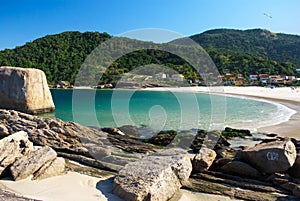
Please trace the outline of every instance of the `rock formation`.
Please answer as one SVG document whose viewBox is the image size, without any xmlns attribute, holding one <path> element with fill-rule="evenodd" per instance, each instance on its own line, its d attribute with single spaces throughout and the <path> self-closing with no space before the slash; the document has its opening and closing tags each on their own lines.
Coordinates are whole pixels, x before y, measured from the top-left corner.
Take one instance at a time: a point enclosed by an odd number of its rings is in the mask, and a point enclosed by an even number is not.
<svg viewBox="0 0 300 201">
<path fill-rule="evenodd" d="M 49 112 L 54 111 L 55 108 L 50 91 L 48 87 L 46 77 L 43 71 L 36 69 L 13 67 L 8 67 L 0 67 L 0 108 L 11 109 L 22 111 L 26 113 L 35 114 Z"/>
<path fill-rule="evenodd" d="M 296 158 L 296 150 L 295 146 L 292 141 L 288 140 L 278 141 L 267 143 L 263 143 L 256 146 L 252 148 L 242 151 L 240 154 L 241 159 L 250 164 L 254 167 L 260 171 L 264 173 L 270 173 L 268 174 L 279 172 L 283 172 L 287 170 L 292 167 L 295 162 Z"/>
<path fill-rule="evenodd" d="M 51 162 L 51 160 L 44 164 L 38 171 L 33 173 L 33 179 L 44 179 L 50 177 L 57 176 L 62 174 L 65 172 L 66 162 L 65 164 L 65 159 L 60 157 L 58 157 L 53 160 Z"/>
<path fill-rule="evenodd" d="M 221 169 L 222 172 L 226 173 L 243 177 L 248 178 L 258 178 L 262 176 L 259 171 L 254 168 L 248 164 L 240 161 L 233 161 L 224 165 Z"/>
<path fill-rule="evenodd" d="M 216 152 L 213 150 L 203 147 L 199 150 L 199 153 L 195 155 L 195 156 L 192 161 L 193 166 L 193 170 L 199 171 L 208 170 L 213 163 L 216 157 Z"/>
<path fill-rule="evenodd" d="M 47 146 L 41 147 L 34 147 L 32 142 L 29 141 L 27 133 L 23 131 L 21 131 L 11 135 L 0 140 L 0 172 L 1 176 L 9 176 L 9 171 L 14 180 L 24 179 L 34 174 L 34 179 L 41 179 L 62 174 L 65 170 L 65 162 L 63 158 L 57 158 L 56 152 L 51 148 Z"/>
<path fill-rule="evenodd" d="M 132 201 L 164 201 L 170 199 L 173 195 L 182 185 L 186 183 L 192 170 L 192 165 L 189 157 L 186 151 L 178 149 L 168 149 L 145 157 L 138 161 L 127 164 L 119 173 L 115 179 L 113 193 L 114 193 L 125 200 Z"/>
<path fill-rule="evenodd" d="M 56 119 L 39 117 L 11 110 L 0 109 L 0 150 L 0 168 L 3 176 L 11 171 L 17 180 L 31 175 L 35 179 L 42 179 L 62 173 L 65 169 L 78 172 L 98 175 L 109 171 L 119 172 L 114 181 L 114 193 L 127 200 L 167 200 L 181 187 L 197 191 L 228 196 L 244 200 L 262 201 L 268 200 L 272 201 L 279 200 L 300 200 L 299 158 L 295 162 L 296 156 L 296 151 L 300 152 L 300 142 L 294 139 L 288 140 L 275 136 L 257 139 L 254 142 L 261 143 L 251 148 L 244 146 L 242 151 L 234 150 L 229 147 L 229 142 L 217 132 L 208 133 L 200 132 L 196 135 L 189 152 L 181 149 L 166 149 L 142 142 L 136 138 L 127 136 L 140 136 L 136 128 L 120 129 L 111 128 L 103 130 L 81 126 L 72 122 L 66 122 Z M 207 143 L 203 147 L 203 143 L 206 138 L 213 143 Z M 72 161 L 76 161 L 88 166 L 76 165 Z M 216 153 L 209 149 L 204 149 L 209 144 Z M 192 166 L 191 159 L 195 169 L 190 177 Z M 60 156 L 67 159 L 56 157 L 56 153 Z M 196 154 L 191 154 L 193 149 Z M 25 130 L 25 132 L 14 133 Z"/>
<path fill-rule="evenodd" d="M 16 133 L 15 133 L 1 140 L 0 141 L 0 174 L 10 165 L 12 164 L 18 159 L 34 150 L 33 143 L 28 140 L 28 136 L 26 132 L 21 131 Z"/>
<path fill-rule="evenodd" d="M 81 163 L 87 165 L 107 170 L 118 171 L 126 164 L 136 160 L 149 153 L 154 153 L 156 148 L 155 146 L 149 144 L 143 143 L 137 139 L 116 133 L 110 134 L 99 129 L 95 129 L 82 126 L 72 122 L 64 122 L 58 119 L 47 118 L 39 117 L 11 110 L 0 109 L 0 126 L 4 128 L 7 136 L 19 131 L 25 131 L 28 135 L 30 141 L 39 146 L 48 146 L 52 148 L 57 152 L 59 156 L 73 160 Z M 132 153 L 129 156 L 128 152 Z"/>
<path fill-rule="evenodd" d="M 57 155 L 55 151 L 51 148 L 47 146 L 40 148 L 22 157 L 13 163 L 10 169 L 14 180 L 19 180 L 24 179 L 32 175 L 49 162 L 55 160 Z"/>
</svg>

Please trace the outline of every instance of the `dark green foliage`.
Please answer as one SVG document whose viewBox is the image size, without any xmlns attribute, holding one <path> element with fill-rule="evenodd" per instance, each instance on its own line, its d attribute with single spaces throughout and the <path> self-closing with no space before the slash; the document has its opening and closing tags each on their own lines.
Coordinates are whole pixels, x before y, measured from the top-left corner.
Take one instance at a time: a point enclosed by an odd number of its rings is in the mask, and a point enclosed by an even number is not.
<svg viewBox="0 0 300 201">
<path fill-rule="evenodd" d="M 71 82 L 73 85 L 78 70 L 86 58 L 91 52 L 94 49 L 102 42 L 111 37 L 106 33 L 88 32 L 84 33 L 76 32 L 64 32 L 56 35 L 49 35 L 31 42 L 26 43 L 25 45 L 11 50 L 7 49 L 0 52 L 0 66 L 17 66 L 31 68 L 37 68 L 43 70 L 47 77 L 49 83 L 56 83 L 57 81 L 64 80 Z"/>
<path fill-rule="evenodd" d="M 204 32 L 204 33 L 191 36 L 191 38 L 201 45 L 204 48 L 209 51 L 213 51 L 212 50 L 226 54 L 239 54 L 257 57 L 261 57 L 264 59 L 268 59 L 276 61 L 280 63 L 290 62 L 296 64 L 294 65 L 300 66 L 300 62 L 299 58 L 300 52 L 300 36 L 295 35 L 281 34 L 273 33 L 267 30 L 260 29 L 244 30 L 246 31 L 227 29 L 217 29 Z"/>
<path fill-rule="evenodd" d="M 224 131 L 221 132 L 221 135 L 225 137 L 227 139 L 229 139 L 235 137 L 241 137 L 243 138 L 247 136 L 252 136 L 250 131 L 249 130 L 241 129 L 237 129 L 226 127 Z"/>
<path fill-rule="evenodd" d="M 205 32 L 191 37 L 207 51 L 216 65 L 220 73 L 222 74 L 228 71 L 232 74 L 242 73 L 246 78 L 249 74 L 258 73 L 281 74 L 295 75 L 295 69 L 300 67 L 300 36 L 283 34 L 277 34 L 264 30 L 257 29 L 244 31 L 236 30 L 219 29 Z M 112 37 L 106 33 L 88 32 L 84 33 L 76 32 L 65 32 L 54 35 L 49 35 L 11 50 L 7 49 L 0 52 L 0 67 L 4 65 L 37 68 L 43 70 L 46 74 L 49 83 L 53 84 L 61 80 L 67 80 L 73 85 L 79 69 L 89 54 L 104 41 Z M 104 67 L 98 65 L 96 60 L 94 67 L 90 69 L 90 75 L 84 80 L 97 80 L 100 84 L 117 82 L 122 75 L 131 71 L 137 67 L 144 66 L 150 64 L 157 64 L 169 67 L 184 75 L 186 79 L 195 80 L 200 78 L 195 69 L 191 68 L 190 64 L 177 56 L 164 51 L 152 50 L 160 45 L 157 44 L 128 39 L 122 39 L 129 41 L 132 46 L 138 45 L 142 43 L 150 48 L 146 50 L 132 52 L 115 60 L 105 72 L 98 70 Z M 177 51 L 186 52 L 186 49 L 172 43 Z M 119 53 L 123 54 L 128 47 L 125 46 L 118 49 Z M 150 71 L 145 73 L 152 74 L 151 68 Z"/>
<path fill-rule="evenodd" d="M 145 142 L 160 146 L 166 146 L 170 144 L 174 139 L 177 134 L 178 133 L 174 130 L 170 130 L 166 131 L 161 131 L 157 134 L 149 139 L 145 139 L 144 142 Z"/>
</svg>

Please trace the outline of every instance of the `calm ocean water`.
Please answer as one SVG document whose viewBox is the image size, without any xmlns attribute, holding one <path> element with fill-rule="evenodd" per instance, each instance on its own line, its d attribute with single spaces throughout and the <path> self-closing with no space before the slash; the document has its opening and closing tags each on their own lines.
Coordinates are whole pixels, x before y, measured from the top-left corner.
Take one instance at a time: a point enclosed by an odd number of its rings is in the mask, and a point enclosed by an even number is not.
<svg viewBox="0 0 300 201">
<path fill-rule="evenodd" d="M 196 93 L 165 92 L 134 90 L 97 90 L 77 89 L 76 91 L 70 90 L 51 90 L 56 108 L 55 113 L 46 114 L 45 116 L 58 118 L 67 121 L 74 121 L 83 125 L 101 127 L 118 127 L 124 125 L 135 125 L 139 127 L 144 126 L 157 130 L 171 129 L 178 130 L 183 130 L 195 128 L 208 129 L 219 129 L 228 126 L 239 128 L 253 129 L 264 126 L 276 124 L 288 120 L 293 113 L 293 111 L 286 107 L 281 105 L 268 102 L 257 101 L 253 99 L 204 94 Z"/>
</svg>

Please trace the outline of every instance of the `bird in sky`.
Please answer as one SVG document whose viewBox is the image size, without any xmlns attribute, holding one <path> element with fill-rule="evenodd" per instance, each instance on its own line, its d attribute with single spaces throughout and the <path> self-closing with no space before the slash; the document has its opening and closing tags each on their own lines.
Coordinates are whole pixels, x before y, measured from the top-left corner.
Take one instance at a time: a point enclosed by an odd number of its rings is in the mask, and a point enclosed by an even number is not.
<svg viewBox="0 0 300 201">
<path fill-rule="evenodd" d="M 272 18 L 272 16 L 271 15 L 267 13 L 263 13 L 263 15 L 265 15 L 267 17 Z"/>
</svg>

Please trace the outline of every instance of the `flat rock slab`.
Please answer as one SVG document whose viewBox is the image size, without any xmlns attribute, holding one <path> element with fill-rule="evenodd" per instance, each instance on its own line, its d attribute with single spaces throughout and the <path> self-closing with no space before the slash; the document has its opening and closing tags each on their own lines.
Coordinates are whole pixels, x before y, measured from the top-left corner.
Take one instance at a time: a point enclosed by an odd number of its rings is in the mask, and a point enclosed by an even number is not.
<svg viewBox="0 0 300 201">
<path fill-rule="evenodd" d="M 27 113 L 35 114 L 49 112 L 54 111 L 55 107 L 52 98 L 47 82 L 44 72 L 38 69 L 27 68 L 11 67 L 3 66 L 5 67 L 0 67 L 0 108 L 11 109 L 21 111 Z"/>
<path fill-rule="evenodd" d="M 27 133 L 23 131 L 21 131 L 11 135 L 0 140 L 0 174 L 10 165 L 12 164 L 18 159 L 22 157 L 30 152 L 34 150 L 32 142 L 29 141 Z"/>
<path fill-rule="evenodd" d="M 24 179 L 32 175 L 36 172 L 43 166 L 50 161 L 53 161 L 57 156 L 56 152 L 51 148 L 47 146 L 40 148 L 19 159 L 12 165 L 10 169 L 14 180 L 19 180 Z"/>
<path fill-rule="evenodd" d="M 16 193 L 8 191 L 9 190 L 4 189 L 0 189 L 0 201 L 42 201 L 40 200 L 33 199 L 31 198 L 27 198 L 23 196 L 19 195 L 16 194 Z"/>
<path fill-rule="evenodd" d="M 278 172 L 283 172 L 287 170 L 292 167 L 295 162 L 296 158 L 296 150 L 295 146 L 292 141 L 288 140 L 283 141 L 278 141 L 267 143 L 260 144 L 254 147 L 244 151 L 240 152 L 241 159 L 248 163 L 260 171 L 264 173 L 268 173 L 270 174 Z"/>
<path fill-rule="evenodd" d="M 64 173 L 65 172 L 65 168 L 66 164 L 65 163 L 65 159 L 61 157 L 58 157 L 52 161 L 47 162 L 47 163 L 40 168 L 34 175 L 33 179 L 35 180 L 35 179 L 39 180 L 44 179 L 51 177 L 60 175 Z"/>
<path fill-rule="evenodd" d="M 187 182 L 192 170 L 192 166 L 190 158 L 187 153 L 187 152 L 181 149 L 168 149 L 161 152 L 147 156 L 138 161 L 127 164 L 119 173 L 114 180 L 114 186 L 113 193 L 117 195 L 125 200 L 132 201 L 164 201 L 170 199 L 174 194 L 183 184 Z"/>
<path fill-rule="evenodd" d="M 221 166 L 221 171 L 229 174 L 236 175 L 248 178 L 258 178 L 262 176 L 259 171 L 254 168 L 248 164 L 240 161 L 233 161 L 226 164 L 222 167 Z"/>
<path fill-rule="evenodd" d="M 39 146 L 48 146 L 59 152 L 58 155 L 62 156 L 69 159 L 74 160 L 83 164 L 99 168 L 118 172 L 124 165 L 124 164 L 141 158 L 147 154 L 155 152 L 158 148 L 150 144 L 144 143 L 137 139 L 121 135 L 112 135 L 99 129 L 82 126 L 73 122 L 65 122 L 61 120 L 52 118 L 45 118 L 27 114 L 11 110 L 0 109 L 0 125 L 8 129 L 8 135 L 12 134 L 18 131 L 26 131 L 30 141 Z"/>
</svg>

